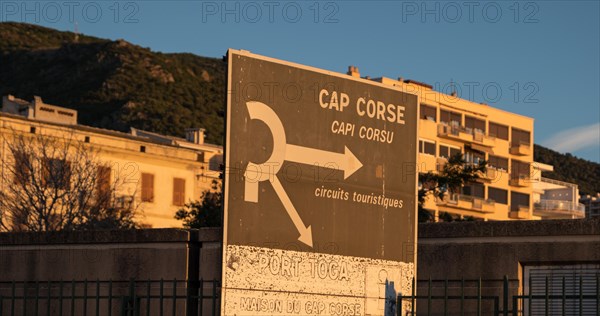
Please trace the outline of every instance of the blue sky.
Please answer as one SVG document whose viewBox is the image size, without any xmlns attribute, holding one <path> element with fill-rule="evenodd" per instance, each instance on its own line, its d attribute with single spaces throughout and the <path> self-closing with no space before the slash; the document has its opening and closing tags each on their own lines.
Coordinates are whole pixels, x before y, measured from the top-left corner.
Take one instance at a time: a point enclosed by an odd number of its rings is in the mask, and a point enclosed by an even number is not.
<svg viewBox="0 0 600 316">
<path fill-rule="evenodd" d="M 570 152 L 585 159 L 600 163 L 600 1 L 374 1 L 64 1 L 15 1 L 1 0 L 0 5 L 0 20 L 23 21 L 64 30 L 75 30 L 75 20 L 81 33 L 112 39 L 123 38 L 130 42 L 162 52 L 188 52 L 209 57 L 221 57 L 229 47 L 248 50 L 260 54 L 344 73 L 349 65 L 357 65 L 362 75 L 410 78 L 432 84 L 440 90 L 454 83 L 461 97 L 532 117 L 535 121 L 535 142 L 562 152 Z"/>
</svg>

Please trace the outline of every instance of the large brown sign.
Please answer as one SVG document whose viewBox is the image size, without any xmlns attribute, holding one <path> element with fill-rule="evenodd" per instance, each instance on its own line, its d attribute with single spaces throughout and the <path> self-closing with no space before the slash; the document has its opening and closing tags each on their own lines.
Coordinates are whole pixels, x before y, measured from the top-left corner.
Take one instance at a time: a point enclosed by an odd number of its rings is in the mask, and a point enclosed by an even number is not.
<svg viewBox="0 0 600 316">
<path fill-rule="evenodd" d="M 223 313 L 227 315 L 292 314 L 384 315 L 393 309 L 392 299 L 398 292 L 410 289 L 409 279 L 414 275 L 416 250 L 416 180 L 418 104 L 417 96 L 371 81 L 281 61 L 241 51 L 228 50 L 228 79 L 224 240 L 223 273 Z"/>
</svg>

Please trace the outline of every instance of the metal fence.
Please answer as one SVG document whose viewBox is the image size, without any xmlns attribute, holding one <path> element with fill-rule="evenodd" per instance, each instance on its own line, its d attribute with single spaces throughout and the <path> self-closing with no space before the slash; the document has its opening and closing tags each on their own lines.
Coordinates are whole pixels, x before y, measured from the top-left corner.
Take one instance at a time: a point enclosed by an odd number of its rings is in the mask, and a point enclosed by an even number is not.
<svg viewBox="0 0 600 316">
<path fill-rule="evenodd" d="M 180 315 L 220 315 L 220 281 L 213 280 L 207 281 L 164 280 L 160 280 L 96 281 L 73 281 L 19 282 L 0 282 L 0 316 L 11 315 L 85 315 L 131 316 Z"/>
<path fill-rule="evenodd" d="M 527 287 L 522 286 L 519 280 L 511 280 L 506 277 L 502 280 L 484 280 L 480 279 L 472 280 L 412 280 L 412 293 L 408 295 L 399 295 L 397 299 L 397 316 L 412 315 L 457 315 L 532 316 L 542 315 L 547 316 L 561 315 L 578 316 L 600 316 L 600 275 L 596 275 L 591 278 L 586 278 L 579 276 L 570 279 L 564 276 L 558 279 L 553 279 L 546 276 L 542 281 L 529 278 Z"/>
<path fill-rule="evenodd" d="M 187 281 L 175 280 L 82 281 L 10 282 L 0 282 L 0 316 L 11 315 L 106 315 L 110 316 L 201 315 L 220 315 L 220 281 L 212 280 Z M 591 277 L 578 276 L 570 278 L 563 276 L 558 278 L 546 277 L 541 279 L 530 276 L 525 287 L 517 280 L 505 279 L 499 280 L 416 280 L 412 280 L 412 293 L 408 295 L 399 295 L 397 299 L 397 315 L 474 315 L 515 316 L 519 315 L 536 316 L 564 315 L 595 316 L 600 315 L 600 273 Z"/>
</svg>

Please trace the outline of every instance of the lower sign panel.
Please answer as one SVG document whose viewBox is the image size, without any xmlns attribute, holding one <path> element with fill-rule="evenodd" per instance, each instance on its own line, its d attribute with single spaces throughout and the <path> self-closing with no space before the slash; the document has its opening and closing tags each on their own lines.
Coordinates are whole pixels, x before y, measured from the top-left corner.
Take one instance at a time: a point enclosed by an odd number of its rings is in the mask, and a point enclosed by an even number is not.
<svg viewBox="0 0 600 316">
<path fill-rule="evenodd" d="M 275 249 L 249 246 L 228 245 L 225 271 L 227 284 L 224 284 L 224 315 L 308 315 L 312 314 L 335 315 L 396 315 L 396 296 L 401 293 L 411 293 L 411 284 L 414 273 L 414 263 L 409 263 L 327 254 Z M 403 310 L 409 310 L 410 306 L 405 306 Z"/>
</svg>

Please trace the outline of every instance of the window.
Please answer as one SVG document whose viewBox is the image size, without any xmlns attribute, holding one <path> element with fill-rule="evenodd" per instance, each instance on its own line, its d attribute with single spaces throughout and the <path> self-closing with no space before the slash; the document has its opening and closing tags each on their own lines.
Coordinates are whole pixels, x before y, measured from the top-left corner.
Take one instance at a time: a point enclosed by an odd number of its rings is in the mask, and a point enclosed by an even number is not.
<svg viewBox="0 0 600 316">
<path fill-rule="evenodd" d="M 425 119 L 433 121 L 437 121 L 437 108 L 432 106 L 424 105 L 426 104 L 421 104 L 420 107 L 420 113 L 421 119 Z"/>
<path fill-rule="evenodd" d="M 180 206 L 184 206 L 185 202 L 185 179 L 178 178 L 174 178 L 173 183 L 173 205 Z"/>
<path fill-rule="evenodd" d="M 489 122 L 489 136 L 490 136 L 505 140 L 508 140 L 508 126 L 498 124 L 491 122 Z"/>
<path fill-rule="evenodd" d="M 512 159 L 514 160 L 511 160 L 511 178 L 514 179 L 522 178 L 527 179 L 530 177 L 530 165 L 527 163 L 516 160 Z"/>
<path fill-rule="evenodd" d="M 146 147 L 144 146 L 140 146 L 140 152 L 145 153 L 146 151 Z"/>
<path fill-rule="evenodd" d="M 70 185 L 71 173 L 70 162 L 63 159 L 45 158 L 42 162 L 42 180 L 44 185 L 52 187 L 56 189 L 67 189 Z"/>
<path fill-rule="evenodd" d="M 486 124 L 484 120 L 481 120 L 473 117 L 467 116 L 465 116 L 465 127 L 475 130 L 479 130 L 484 133 L 485 133 L 486 129 Z"/>
<path fill-rule="evenodd" d="M 461 149 L 459 148 L 452 147 L 445 145 L 441 145 L 440 143 L 439 150 L 439 156 L 447 159 L 458 154 L 460 155 L 461 153 Z"/>
<path fill-rule="evenodd" d="M 484 185 L 479 183 L 469 183 L 471 184 L 466 184 L 462 189 L 463 194 L 466 195 L 476 197 L 483 199 L 484 197 Z"/>
<path fill-rule="evenodd" d="M 464 161 L 465 159 L 466 163 L 473 164 L 479 164 L 480 162 L 485 160 L 485 154 L 476 151 L 470 150 L 465 150 Z"/>
<path fill-rule="evenodd" d="M 506 190 L 496 188 L 492 187 L 488 187 L 488 199 L 495 201 L 497 203 L 504 204 L 508 204 L 508 191 Z"/>
<path fill-rule="evenodd" d="M 517 192 L 515 192 L 511 191 L 511 211 L 518 211 L 519 207 L 519 206 L 528 207 L 529 207 L 529 196 L 530 195 Z"/>
<path fill-rule="evenodd" d="M 153 202 L 154 200 L 154 175 L 152 174 L 146 173 L 142 173 L 142 197 L 141 195 L 142 202 Z"/>
<path fill-rule="evenodd" d="M 422 153 L 432 155 L 436 156 L 435 155 L 435 148 L 436 150 L 435 142 L 424 140 L 419 140 L 419 152 Z"/>
<path fill-rule="evenodd" d="M 97 190 L 97 199 L 102 203 L 108 203 L 110 199 L 111 189 L 111 168 L 107 166 L 99 166 L 97 170 L 97 184 L 96 182 Z"/>
<path fill-rule="evenodd" d="M 462 121 L 462 117 L 461 113 L 444 110 L 440 110 L 440 121 L 449 125 L 455 125 L 460 126 Z"/>
<path fill-rule="evenodd" d="M 530 144 L 530 132 L 514 128 L 512 128 L 512 136 L 511 140 L 514 146 L 515 145 L 521 145 L 519 144 L 528 145 Z"/>
<path fill-rule="evenodd" d="M 22 152 L 15 152 L 14 155 L 15 162 L 14 167 L 14 183 L 16 184 L 23 185 L 29 182 L 30 177 L 32 169 L 32 162 L 30 156 Z"/>
<path fill-rule="evenodd" d="M 491 167 L 495 168 L 499 170 L 508 171 L 508 159 L 506 158 L 501 157 L 497 156 L 489 155 L 488 162 L 488 166 Z"/>
</svg>

